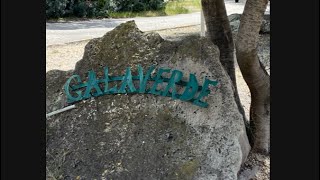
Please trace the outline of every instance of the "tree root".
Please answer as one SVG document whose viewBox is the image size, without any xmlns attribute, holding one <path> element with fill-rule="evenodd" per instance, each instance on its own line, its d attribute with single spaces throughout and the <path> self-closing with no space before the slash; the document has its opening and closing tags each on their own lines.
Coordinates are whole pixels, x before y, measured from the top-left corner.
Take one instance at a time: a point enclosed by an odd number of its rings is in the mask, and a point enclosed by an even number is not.
<svg viewBox="0 0 320 180">
<path fill-rule="evenodd" d="M 250 152 L 246 161 L 242 166 L 238 174 L 238 180 L 270 180 L 270 155 L 268 154 L 263 154 L 255 152 Z"/>
</svg>

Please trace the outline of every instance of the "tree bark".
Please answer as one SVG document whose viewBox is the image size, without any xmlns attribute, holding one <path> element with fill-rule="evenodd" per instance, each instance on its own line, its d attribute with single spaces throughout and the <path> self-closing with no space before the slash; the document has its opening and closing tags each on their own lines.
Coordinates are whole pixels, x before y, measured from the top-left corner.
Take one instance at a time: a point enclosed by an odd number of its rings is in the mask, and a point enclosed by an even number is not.
<svg viewBox="0 0 320 180">
<path fill-rule="evenodd" d="M 202 4 L 207 30 L 209 37 L 214 44 L 217 45 L 220 51 L 220 60 L 225 69 L 229 75 L 234 85 L 236 86 L 235 81 L 234 54 L 234 44 L 230 24 L 227 15 L 224 0 L 201 0 Z"/>
<path fill-rule="evenodd" d="M 205 20 L 207 29 L 207 33 L 210 39 L 214 44 L 218 46 L 220 53 L 220 61 L 224 68 L 228 74 L 232 82 L 233 86 L 234 94 L 238 109 L 243 116 L 243 119 L 246 126 L 246 130 L 247 134 L 250 144 L 252 144 L 251 132 L 243 107 L 242 107 L 238 93 L 236 81 L 234 61 L 234 45 L 232 33 L 230 25 L 225 6 L 224 0 L 201 0 L 202 5 L 203 13 Z"/>
<path fill-rule="evenodd" d="M 250 90 L 251 96 L 250 119 L 250 125 L 252 129 L 254 137 L 253 142 L 253 149 L 251 150 L 261 153 L 269 153 L 270 149 L 270 78 L 264 67 L 259 60 L 257 52 L 257 47 L 259 39 L 259 31 L 268 2 L 268 0 L 247 0 L 245 6 L 244 11 L 241 17 L 236 44 L 236 54 L 238 63 L 243 76 Z"/>
</svg>

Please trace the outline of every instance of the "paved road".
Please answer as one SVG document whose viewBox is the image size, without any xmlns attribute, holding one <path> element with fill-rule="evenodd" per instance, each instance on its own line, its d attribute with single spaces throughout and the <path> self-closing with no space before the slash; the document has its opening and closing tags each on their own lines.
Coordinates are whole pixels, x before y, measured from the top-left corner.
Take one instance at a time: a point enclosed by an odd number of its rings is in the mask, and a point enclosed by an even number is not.
<svg viewBox="0 0 320 180">
<path fill-rule="evenodd" d="M 200 25 L 200 12 L 195 13 L 175 15 L 173 16 L 151 17 L 124 18 L 120 19 L 103 19 L 97 20 L 79 21 L 60 23 L 46 23 L 46 46 L 53 45 L 62 44 L 79 41 L 86 40 L 103 36 L 107 32 L 111 30 L 120 24 L 130 20 L 135 20 L 136 23 L 139 29 L 143 31 L 148 31 L 166 29 L 187 26 L 196 25 Z M 242 13 L 244 6 L 244 1 L 243 0 L 238 3 L 234 3 L 234 0 L 225 0 L 226 7 L 228 15 L 235 13 Z M 270 12 L 269 6 L 266 13 Z"/>
</svg>

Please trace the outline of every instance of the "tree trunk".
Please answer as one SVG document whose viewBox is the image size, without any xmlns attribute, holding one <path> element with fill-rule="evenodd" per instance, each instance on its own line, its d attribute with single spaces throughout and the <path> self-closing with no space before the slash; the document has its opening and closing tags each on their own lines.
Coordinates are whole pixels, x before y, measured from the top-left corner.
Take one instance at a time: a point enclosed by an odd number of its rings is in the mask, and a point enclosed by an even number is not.
<svg viewBox="0 0 320 180">
<path fill-rule="evenodd" d="M 262 22 L 264 13 L 268 4 L 268 0 L 247 0 L 244 11 L 241 17 L 236 44 L 236 54 L 238 63 L 243 76 L 250 90 L 251 96 L 250 119 L 250 125 L 252 129 L 254 137 L 253 148 L 254 151 L 268 154 L 270 150 L 270 78 L 264 67 L 260 62 L 257 52 L 257 47 L 259 39 L 259 32 Z"/>
<path fill-rule="evenodd" d="M 235 78 L 234 55 L 234 45 L 233 40 L 232 33 L 226 11 L 224 0 L 202 0 L 202 4 L 207 30 L 209 37 L 214 44 L 217 45 L 220 51 L 220 60 L 225 69 L 226 70 L 235 86 L 236 86 L 235 82 Z"/>
<path fill-rule="evenodd" d="M 245 112 L 241 104 L 237 89 L 234 61 L 234 45 L 232 33 L 230 25 L 225 6 L 224 0 L 202 0 L 202 7 L 203 13 L 205 20 L 207 29 L 207 33 L 210 39 L 214 44 L 218 46 L 220 53 L 220 61 L 224 68 L 228 74 L 233 84 L 234 94 L 238 109 L 243 116 L 243 119 L 246 126 L 246 130 L 248 138 L 251 144 L 252 142 L 251 133 L 249 125 L 247 120 L 245 116 Z"/>
</svg>

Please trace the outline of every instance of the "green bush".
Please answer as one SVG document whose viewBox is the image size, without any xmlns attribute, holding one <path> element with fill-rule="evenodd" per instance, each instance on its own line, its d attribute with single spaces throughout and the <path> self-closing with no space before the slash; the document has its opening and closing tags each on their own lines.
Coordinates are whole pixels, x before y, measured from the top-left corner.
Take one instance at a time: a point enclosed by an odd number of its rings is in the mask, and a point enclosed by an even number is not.
<svg viewBox="0 0 320 180">
<path fill-rule="evenodd" d="M 148 5 L 151 11 L 152 10 L 156 10 L 161 9 L 165 7 L 165 4 L 163 0 L 149 0 Z"/>
<path fill-rule="evenodd" d="M 68 0 L 46 0 L 46 17 L 49 18 L 56 18 L 64 16 L 66 12 L 66 8 L 67 6 Z"/>
<path fill-rule="evenodd" d="M 73 9 L 73 15 L 77 17 L 85 17 L 87 13 L 86 10 L 87 12 L 87 6 L 85 2 L 84 1 L 80 1 L 80 2 L 75 3 Z"/>
<path fill-rule="evenodd" d="M 163 9 L 165 5 L 164 0 L 46 0 L 46 15 L 47 19 L 53 18 L 68 17 L 72 16 L 79 17 L 107 17 L 110 12 L 137 12 Z"/>
<path fill-rule="evenodd" d="M 109 12 L 111 11 L 110 0 L 98 0 L 96 4 L 96 9 L 95 16 L 98 17 L 107 17 Z"/>
<path fill-rule="evenodd" d="M 163 8 L 165 4 L 164 1 L 165 0 L 118 0 L 114 1 L 115 6 L 115 10 L 119 12 L 128 11 L 137 12 L 142 11 L 153 10 L 157 10 Z"/>
</svg>

